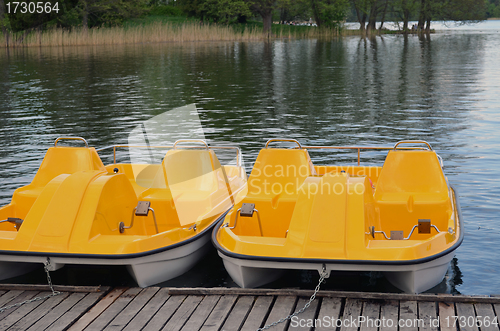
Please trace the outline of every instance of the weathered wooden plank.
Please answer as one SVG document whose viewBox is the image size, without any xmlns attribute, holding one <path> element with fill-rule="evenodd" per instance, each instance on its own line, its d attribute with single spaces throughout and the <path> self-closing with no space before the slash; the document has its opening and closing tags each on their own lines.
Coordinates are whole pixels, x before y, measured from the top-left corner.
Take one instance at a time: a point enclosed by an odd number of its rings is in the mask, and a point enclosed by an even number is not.
<svg viewBox="0 0 500 331">
<path fill-rule="evenodd" d="M 270 307 L 274 299 L 272 296 L 259 296 L 256 300 L 241 330 L 244 331 L 254 331 L 262 326 L 263 322 L 267 315 Z"/>
<path fill-rule="evenodd" d="M 39 331 L 44 330 L 52 324 L 65 313 L 68 311 L 76 304 L 87 295 L 84 293 L 72 293 L 59 304 L 46 314 L 27 330 L 32 331 Z"/>
<path fill-rule="evenodd" d="M 418 324 L 417 326 L 418 317 L 417 312 L 418 314 L 417 301 L 400 301 L 399 306 L 399 319 L 398 323 L 400 323 L 399 328 L 400 331 L 418 331 Z"/>
<path fill-rule="evenodd" d="M 237 301 L 223 325 L 220 331 L 233 331 L 238 330 L 241 328 L 253 305 L 256 297 L 250 296 L 240 296 Z"/>
<path fill-rule="evenodd" d="M 358 322 L 358 318 L 361 314 L 362 308 L 362 300 L 347 298 L 346 301 L 343 316 L 343 321 L 340 331 L 357 331 L 359 326 Z"/>
<path fill-rule="evenodd" d="M 279 296 L 276 300 L 268 317 L 266 320 L 265 325 L 271 324 L 283 318 L 285 318 L 292 313 L 296 305 L 297 297 L 293 296 Z M 286 321 L 282 323 L 277 325 L 273 329 L 273 331 L 283 330 L 287 329 L 290 321 Z"/>
<path fill-rule="evenodd" d="M 399 302 L 394 300 L 389 300 L 381 303 L 381 309 L 380 316 L 382 323 L 379 329 L 381 331 L 397 331 L 398 329 L 399 306 Z"/>
<path fill-rule="evenodd" d="M 22 318 L 28 314 L 37 307 L 42 304 L 43 300 L 38 300 L 28 303 L 24 304 L 15 308 L 8 310 L 4 313 L 8 313 L 8 315 L 0 321 L 0 330 L 5 330 L 9 327 L 16 323 Z M 39 293 L 35 292 L 37 297 L 42 297 L 51 294 L 47 292 L 43 292 Z M 36 295 L 32 295 L 31 298 Z"/>
<path fill-rule="evenodd" d="M 457 323 L 460 331 L 478 331 L 478 328 L 475 322 L 476 315 L 474 310 L 474 306 L 472 304 L 460 303 L 456 303 L 456 310 L 458 318 Z"/>
<path fill-rule="evenodd" d="M 318 320 L 322 323 L 317 325 L 315 330 L 317 331 L 336 330 L 336 324 L 340 317 L 341 310 L 342 304 L 342 299 L 338 298 L 323 298 L 321 302 L 320 310 L 318 314 Z"/>
<path fill-rule="evenodd" d="M 150 321 L 170 297 L 168 294 L 168 290 L 163 288 L 158 291 L 155 295 L 131 321 L 126 327 L 123 331 L 135 331 L 140 330 L 144 326 L 150 322 Z M 173 315 L 173 314 L 182 301 L 185 296 L 179 296 L 180 300 L 177 305 L 169 305 L 167 311 L 161 313 L 161 317 L 163 322 L 159 328 L 161 328 L 168 318 L 167 314 Z"/>
<path fill-rule="evenodd" d="M 455 311 L 455 307 L 454 303 L 439 302 L 438 305 L 439 316 L 440 324 L 440 330 L 443 331 L 456 331 L 457 329 L 455 324 L 454 317 L 452 317 L 456 315 Z"/>
<path fill-rule="evenodd" d="M 419 322 L 418 320 L 419 325 L 418 326 L 420 331 L 438 331 L 439 327 L 439 320 L 437 317 L 437 308 L 436 303 L 432 302 L 418 302 L 418 316 Z"/>
<path fill-rule="evenodd" d="M 162 330 L 167 331 L 177 331 L 181 329 L 187 321 L 193 312 L 198 306 L 204 297 L 202 296 L 188 296 L 182 303 L 175 313 L 168 321 L 165 326 Z M 179 296 L 172 296 L 167 303 L 167 304 L 174 298 Z M 148 323 L 147 330 L 152 330 Z M 163 308 L 155 316 L 155 317 L 159 315 L 163 309 Z"/>
<path fill-rule="evenodd" d="M 14 290 L 4 293 L 0 298 L 0 307 L 2 307 L 9 304 L 13 299 L 17 297 L 23 293 L 23 291 L 19 290 Z"/>
<path fill-rule="evenodd" d="M 221 297 L 204 323 L 200 330 L 203 331 L 218 331 L 226 319 L 238 297 L 239 296 L 233 295 L 228 295 Z"/>
<path fill-rule="evenodd" d="M 378 323 L 380 316 L 380 312 L 381 306 L 379 301 L 375 302 L 376 301 L 364 301 L 362 309 L 362 318 L 360 321 L 360 331 L 378 331 Z"/>
<path fill-rule="evenodd" d="M 62 292 L 79 292 L 84 293 L 101 292 L 105 292 L 109 290 L 109 287 L 93 286 L 77 286 L 57 285 L 53 285 L 54 290 Z M 51 291 L 50 285 L 34 284 L 0 284 L 0 290 L 5 290 L 9 291 L 13 290 L 28 291 Z"/>
<path fill-rule="evenodd" d="M 159 287 L 150 287 L 142 290 L 142 291 L 132 298 L 131 302 L 120 312 L 111 321 L 104 330 L 107 331 L 115 331 L 122 330 L 139 312 L 152 297 L 159 291 Z"/>
<path fill-rule="evenodd" d="M 27 314 L 9 328 L 9 330 L 16 331 L 25 331 L 39 320 L 49 312 L 56 306 L 61 302 L 65 300 L 69 295 L 69 293 L 61 293 L 61 294 L 49 298 L 42 301 L 40 305 L 34 309 L 29 311 Z"/>
<path fill-rule="evenodd" d="M 218 302 L 222 296 L 215 295 L 213 296 L 205 296 L 194 312 L 188 320 L 181 330 L 189 331 L 198 330 L 202 327 L 203 324 Z"/>
<path fill-rule="evenodd" d="M 129 289 L 122 294 L 110 305 L 85 329 L 86 331 L 97 330 L 102 330 L 123 310 L 143 289 L 135 287 Z"/>
<path fill-rule="evenodd" d="M 109 307 L 128 289 L 126 288 L 116 288 L 110 292 L 84 315 L 80 318 L 79 318 L 77 322 L 71 326 L 70 331 L 80 331 L 84 329 L 92 323 Z"/>
<path fill-rule="evenodd" d="M 478 303 L 474 305 L 477 318 L 477 322 L 480 323 L 480 327 L 481 331 L 499 331 L 498 324 L 498 317 L 495 321 L 496 316 L 492 305 L 490 304 Z M 494 322 L 494 324 L 491 323 Z"/>
<path fill-rule="evenodd" d="M 293 318 L 290 322 L 289 330 L 298 331 L 306 331 L 313 330 L 315 323 L 315 317 L 317 316 L 319 300 L 322 300 L 318 298 L 312 302 L 308 308 L 302 313 Z M 295 311 L 302 309 L 309 300 L 309 298 L 299 298 L 296 307 Z"/>
<path fill-rule="evenodd" d="M 53 331 L 57 331 L 66 330 L 75 322 L 80 321 L 79 318 L 89 311 L 95 304 L 99 305 L 100 303 L 96 303 L 107 293 L 103 292 L 94 292 L 87 295 L 75 305 L 68 311 L 63 314 L 60 318 L 53 322 L 47 330 Z M 89 322 L 84 326 L 88 325 Z"/>
<path fill-rule="evenodd" d="M 40 295 L 40 293 L 36 291 L 25 291 L 27 292 L 23 292 L 19 295 L 14 298 L 4 306 L 9 306 L 17 304 L 27 300 L 29 300 L 39 295 Z M 8 317 L 10 314 L 14 313 L 17 309 L 21 307 L 22 306 L 18 306 L 11 308 L 7 309 L 0 313 L 0 321 Z"/>
<path fill-rule="evenodd" d="M 426 301 L 437 302 L 441 301 L 452 302 L 481 303 L 487 303 L 500 304 L 500 296 L 491 297 L 487 296 L 475 296 L 444 294 L 420 294 L 388 293 L 359 292 L 339 291 L 329 291 L 323 290 L 317 293 L 316 297 L 330 297 L 347 298 L 369 300 L 393 300 L 416 301 Z M 236 288 L 226 288 L 218 287 L 216 288 L 169 288 L 169 295 L 234 295 L 273 296 L 291 296 L 308 297 L 312 295 L 314 290 L 284 289 L 258 289 Z"/>
</svg>

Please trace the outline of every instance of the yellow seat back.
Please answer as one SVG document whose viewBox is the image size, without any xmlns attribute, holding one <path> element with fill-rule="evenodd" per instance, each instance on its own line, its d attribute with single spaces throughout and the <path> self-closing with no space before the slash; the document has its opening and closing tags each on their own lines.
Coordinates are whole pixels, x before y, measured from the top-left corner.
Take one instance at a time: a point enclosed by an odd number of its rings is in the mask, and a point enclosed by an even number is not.
<svg viewBox="0 0 500 331">
<path fill-rule="evenodd" d="M 216 173 L 214 171 L 214 161 L 216 157 L 213 151 L 209 150 L 187 149 L 179 149 L 175 150 L 168 150 L 162 163 L 168 187 L 169 186 L 177 185 L 175 186 L 183 191 L 213 191 L 217 189 Z"/>
<path fill-rule="evenodd" d="M 433 200 L 444 200 L 448 199 L 448 186 L 443 172 L 436 154 L 434 151 L 389 151 L 386 159 L 379 176 L 375 193 L 375 200 L 397 200 L 400 195 L 402 200 L 408 199 L 408 194 L 427 195 Z"/>
<path fill-rule="evenodd" d="M 281 195 L 296 196 L 297 190 L 306 178 L 314 173 L 314 169 L 307 150 L 303 149 L 279 149 L 271 148 L 261 150 L 257 158 L 248 181 L 249 192 L 248 196 L 272 196 Z"/>
<path fill-rule="evenodd" d="M 47 152 L 38 171 L 31 184 L 35 187 L 43 187 L 55 177 L 62 174 L 72 174 L 79 171 L 92 170 L 96 170 L 107 171 L 94 148 L 76 147 L 50 147 Z"/>
</svg>

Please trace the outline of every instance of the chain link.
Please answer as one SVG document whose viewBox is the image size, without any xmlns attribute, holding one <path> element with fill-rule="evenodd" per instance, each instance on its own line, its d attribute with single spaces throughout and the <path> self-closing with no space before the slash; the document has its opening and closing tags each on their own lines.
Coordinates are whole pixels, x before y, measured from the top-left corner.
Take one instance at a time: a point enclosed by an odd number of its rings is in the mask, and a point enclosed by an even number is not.
<svg viewBox="0 0 500 331">
<path fill-rule="evenodd" d="M 14 304 L 2 307 L 0 307 L 0 313 L 1 313 L 6 310 L 26 304 L 33 302 L 38 301 L 44 300 L 51 297 L 56 296 L 62 293 L 62 292 L 54 290 L 49 271 L 48 267 L 50 266 L 50 258 L 46 258 L 48 259 L 44 262 L 44 269 L 47 275 L 47 280 L 52 293 L 43 297 L 37 297 L 27 300 Z"/>
<path fill-rule="evenodd" d="M 326 270 L 326 266 L 324 264 L 323 266 L 319 281 L 314 291 L 309 300 L 304 306 L 304 307 L 290 315 L 277 321 L 258 329 L 257 330 L 257 331 L 261 331 L 269 329 L 294 317 L 304 312 L 311 304 L 315 299 L 316 298 L 316 294 L 319 292 L 321 284 L 323 283 L 325 279 L 328 274 Z"/>
</svg>

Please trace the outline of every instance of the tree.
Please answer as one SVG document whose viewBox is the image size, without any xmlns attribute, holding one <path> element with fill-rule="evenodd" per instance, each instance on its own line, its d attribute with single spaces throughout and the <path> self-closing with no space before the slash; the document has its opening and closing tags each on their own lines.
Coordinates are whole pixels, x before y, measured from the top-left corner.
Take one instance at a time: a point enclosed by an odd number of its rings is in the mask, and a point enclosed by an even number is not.
<svg viewBox="0 0 500 331">
<path fill-rule="evenodd" d="M 203 18 L 208 19 L 212 21 L 223 23 L 234 23 L 238 21 L 241 17 L 247 17 L 252 15 L 249 6 L 248 2 L 241 0 L 207 0 L 200 5 L 200 13 Z"/>
<path fill-rule="evenodd" d="M 5 40 L 7 48 L 9 45 L 9 33 L 10 23 L 7 16 L 5 12 L 5 5 L 4 0 L 0 0 L 0 27 Z"/>
<path fill-rule="evenodd" d="M 272 26 L 272 15 L 275 8 L 275 1 L 271 0 L 256 0 L 251 2 L 251 6 L 252 10 L 259 14 L 263 20 L 263 34 L 268 36 L 269 38 L 272 34 L 271 28 Z"/>
<path fill-rule="evenodd" d="M 82 25 L 84 29 L 94 26 L 107 25 L 117 25 L 121 23 L 127 18 L 141 16 L 145 11 L 145 7 L 149 0 L 79 0 L 75 10 L 81 18 Z"/>
<path fill-rule="evenodd" d="M 319 27 L 325 26 L 332 27 L 336 27 L 339 23 L 345 19 L 348 6 L 348 0 L 311 0 L 311 5 L 313 13 L 316 23 Z"/>
</svg>

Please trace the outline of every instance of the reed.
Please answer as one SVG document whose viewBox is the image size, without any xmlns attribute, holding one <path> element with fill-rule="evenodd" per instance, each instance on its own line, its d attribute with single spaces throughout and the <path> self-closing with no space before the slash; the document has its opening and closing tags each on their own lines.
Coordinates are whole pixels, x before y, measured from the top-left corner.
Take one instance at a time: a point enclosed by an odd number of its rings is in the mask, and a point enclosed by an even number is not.
<svg viewBox="0 0 500 331">
<path fill-rule="evenodd" d="M 57 28 L 44 31 L 21 32 L 10 35 L 9 47 L 52 46 L 113 45 L 126 44 L 174 42 L 209 41 L 247 41 L 263 39 L 262 28 L 258 26 L 236 27 L 224 25 L 204 24 L 189 22 L 183 23 L 155 22 L 150 24 L 125 27 L 103 27 L 87 29 L 80 28 L 66 29 Z M 313 27 L 303 27 L 273 26 L 273 38 L 331 38 L 347 34 L 336 29 L 320 29 Z M 0 34 L 0 47 L 7 47 L 5 36 Z"/>
</svg>

